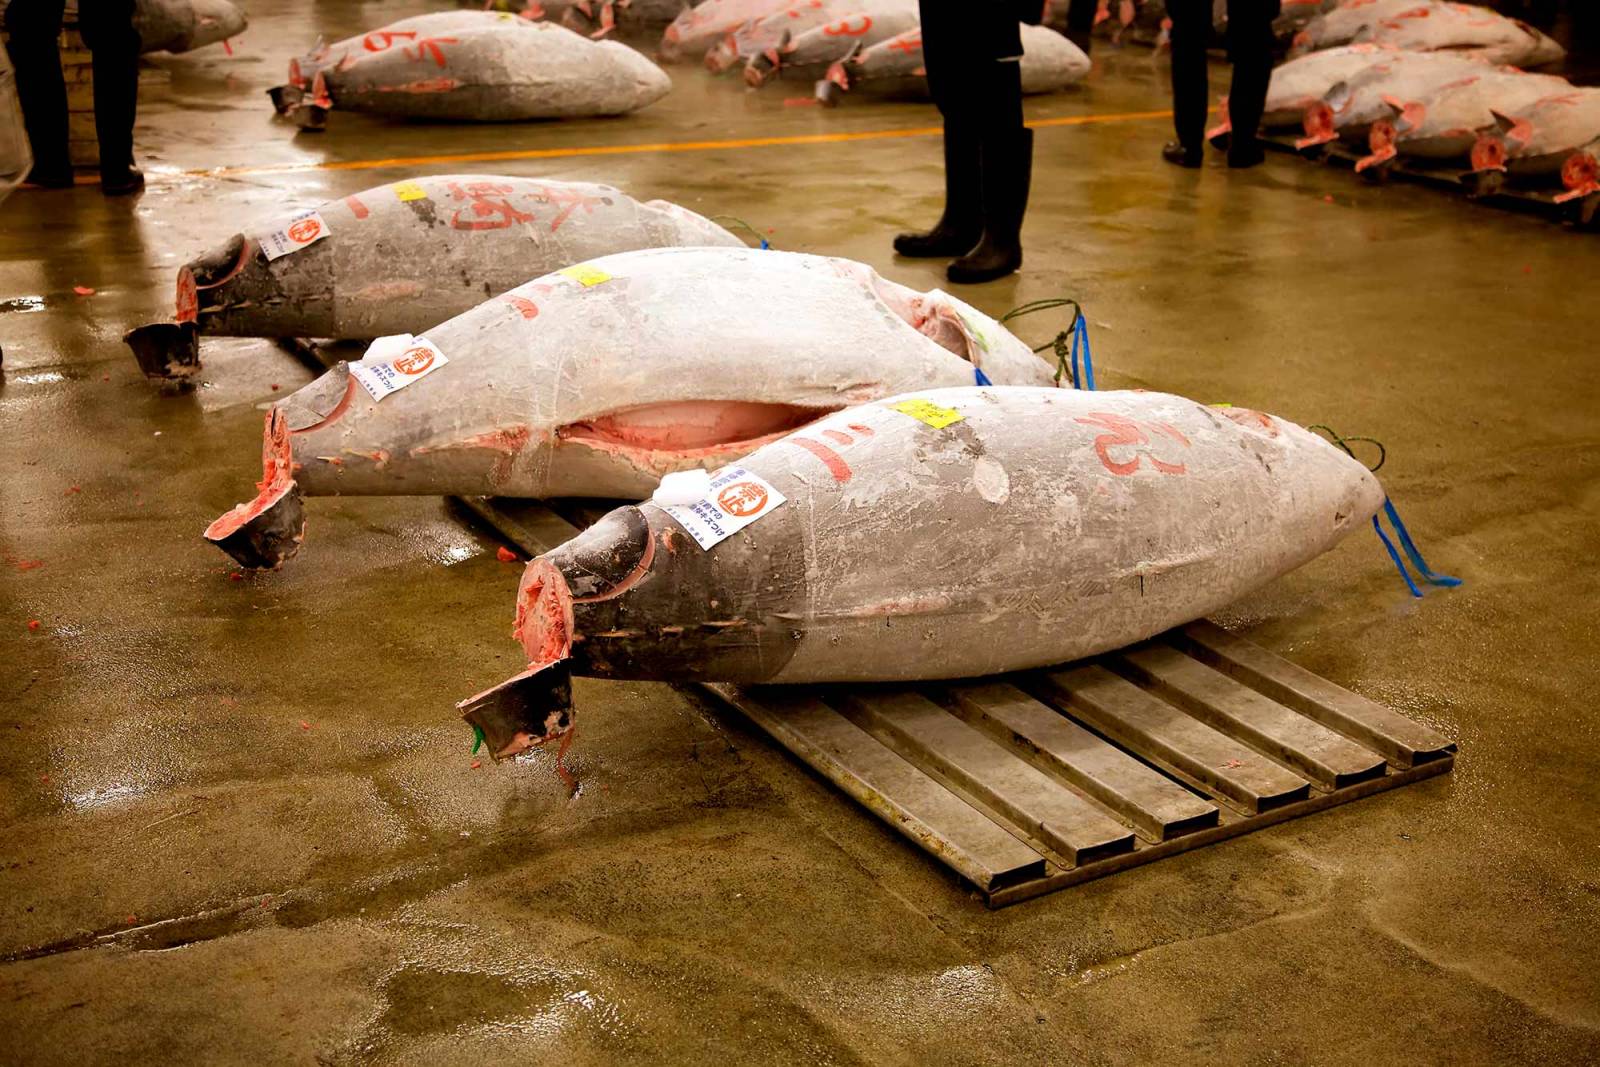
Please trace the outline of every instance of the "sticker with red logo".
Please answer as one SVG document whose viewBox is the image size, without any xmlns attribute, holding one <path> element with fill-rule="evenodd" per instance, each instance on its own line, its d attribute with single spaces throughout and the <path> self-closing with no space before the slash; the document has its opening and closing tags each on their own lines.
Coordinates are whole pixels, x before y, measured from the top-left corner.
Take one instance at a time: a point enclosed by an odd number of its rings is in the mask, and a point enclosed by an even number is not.
<svg viewBox="0 0 1600 1067">
<path fill-rule="evenodd" d="M 300 250 L 328 235 L 327 224 L 317 212 L 313 211 L 298 216 L 283 228 L 260 236 L 258 242 L 266 258 L 270 261 Z"/>
<path fill-rule="evenodd" d="M 398 335 L 375 339 L 363 359 L 350 365 L 350 372 L 377 402 L 411 384 L 449 362 L 447 358 L 434 343 L 425 338 L 408 335 Z"/>
<path fill-rule="evenodd" d="M 670 505 L 662 508 L 688 532 L 702 549 L 708 549 L 769 513 L 785 502 L 786 498 L 766 480 L 742 467 L 729 467 L 719 472 L 712 478 L 706 495 L 698 502 L 688 505 Z"/>
</svg>

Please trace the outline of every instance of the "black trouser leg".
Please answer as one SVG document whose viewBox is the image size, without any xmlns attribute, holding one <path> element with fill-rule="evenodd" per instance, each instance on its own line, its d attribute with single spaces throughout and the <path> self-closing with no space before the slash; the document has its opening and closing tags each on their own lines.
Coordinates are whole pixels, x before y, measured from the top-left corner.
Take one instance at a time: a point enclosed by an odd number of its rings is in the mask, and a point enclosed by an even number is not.
<svg viewBox="0 0 1600 1067">
<path fill-rule="evenodd" d="M 1066 20 L 1065 36 L 1087 54 L 1090 52 L 1095 15 L 1098 7 L 1097 0 L 1070 0 Z"/>
<path fill-rule="evenodd" d="M 1272 22 L 1279 10 L 1278 0 L 1228 0 L 1228 46 L 1233 69 L 1228 105 L 1231 129 L 1230 161 L 1239 162 L 1255 161 L 1261 150 L 1256 142 L 1272 71 L 1273 49 Z"/>
<path fill-rule="evenodd" d="M 68 153 L 67 97 L 60 63 L 58 45 L 65 0 L 12 0 L 5 13 L 5 25 L 9 35 L 8 53 L 15 71 L 17 89 L 34 160 L 34 176 L 46 181 L 64 177 L 70 181 L 70 161 Z"/>
<path fill-rule="evenodd" d="M 970 81 L 977 110 L 973 116 L 981 131 L 982 180 L 981 199 L 983 234 L 977 245 L 950 265 L 947 274 L 952 282 L 969 284 L 991 280 L 1014 272 L 1022 263 L 1020 233 L 1030 189 L 1033 133 L 1023 125 L 1020 68 L 1014 54 L 981 67 Z"/>
<path fill-rule="evenodd" d="M 1168 0 L 1168 13 L 1171 20 L 1171 74 L 1175 131 L 1180 145 L 1192 152 L 1202 151 L 1209 95 L 1207 47 L 1212 28 L 1212 0 Z"/>
<path fill-rule="evenodd" d="M 80 29 L 93 58 L 95 116 L 100 155 L 100 167 L 103 180 L 124 181 L 133 165 L 132 139 L 137 107 L 138 63 L 141 41 L 133 25 L 133 0 L 80 0 Z"/>
</svg>

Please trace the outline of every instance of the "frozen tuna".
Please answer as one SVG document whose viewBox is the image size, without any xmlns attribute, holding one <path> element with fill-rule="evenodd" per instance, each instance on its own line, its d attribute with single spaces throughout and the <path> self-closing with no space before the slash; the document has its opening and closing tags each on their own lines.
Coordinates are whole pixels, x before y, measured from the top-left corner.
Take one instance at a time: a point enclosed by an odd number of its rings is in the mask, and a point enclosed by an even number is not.
<svg viewBox="0 0 1600 1067">
<path fill-rule="evenodd" d="M 1263 116 L 1263 126 L 1269 128 L 1301 126 L 1307 111 L 1317 106 L 1334 87 L 1357 76 L 1390 54 L 1392 50 L 1370 44 L 1354 44 L 1313 52 L 1285 62 L 1273 70 Z"/>
<path fill-rule="evenodd" d="M 544 17 L 595 39 L 614 33 L 621 35 L 658 34 L 689 6 L 686 0 L 529 0 L 528 17 Z"/>
<path fill-rule="evenodd" d="M 529 562 L 517 593 L 515 633 L 528 660 L 528 672 L 461 705 L 500 758 L 570 728 L 569 676 L 733 683 L 897 682 L 985 675 L 1046 666 L 1119 648 L 1205 615 L 1320 555 L 1372 517 L 1385 497 L 1367 469 L 1318 436 L 1273 416 L 1155 393 L 967 388 L 915 392 L 843 411 L 762 447 L 713 477 L 706 497 L 690 507 L 643 504 L 616 509 L 577 537 Z"/>
<path fill-rule="evenodd" d="M 1600 89 L 1576 88 L 1549 95 L 1518 108 L 1494 108 L 1495 124 L 1480 131 L 1470 157 L 1474 172 L 1503 171 L 1517 178 L 1546 182 L 1558 176 L 1567 190 L 1556 198 L 1559 202 L 1600 193 Z"/>
<path fill-rule="evenodd" d="M 856 0 L 856 10 L 843 18 L 799 33 L 785 33 L 775 45 L 748 56 L 743 78 L 751 87 L 758 87 L 775 78 L 793 78 L 813 81 L 825 75 L 829 66 L 858 47 L 864 49 L 917 28 L 921 22 L 917 9 L 891 0 L 875 4 L 868 0 Z"/>
<path fill-rule="evenodd" d="M 1432 160 L 1467 159 L 1477 139 L 1477 131 L 1492 124 L 1494 107 L 1517 108 L 1557 92 L 1572 91 L 1569 83 L 1558 77 L 1529 74 L 1514 70 L 1490 69 L 1447 83 L 1413 100 L 1390 95 L 1387 101 L 1393 116 L 1375 122 L 1369 134 L 1370 154 L 1356 163 L 1359 171 L 1394 158 L 1398 154 Z"/>
<path fill-rule="evenodd" d="M 1419 11 L 1398 18 L 1377 22 L 1361 39 L 1407 50 L 1434 51 L 1450 50 L 1460 53 L 1471 53 L 1491 63 L 1535 67 L 1557 62 L 1565 56 L 1564 49 L 1552 39 L 1522 21 L 1506 17 L 1481 6 L 1435 1 L 1426 5 Z"/>
<path fill-rule="evenodd" d="M 818 99 L 827 106 L 837 104 L 844 92 L 865 87 L 887 95 L 926 94 L 926 74 L 923 58 L 920 26 L 847 56 L 831 65 L 815 89 Z M 1044 26 L 1023 24 L 1020 28 L 1024 52 L 1019 66 L 1024 95 L 1057 91 L 1083 79 L 1090 71 L 1090 61 L 1086 54 L 1060 34 Z"/>
<path fill-rule="evenodd" d="M 798 9 L 823 0 L 704 0 L 693 7 L 683 11 L 664 31 L 659 50 L 662 60 L 669 62 L 700 58 L 721 39 L 745 25 L 781 10 L 793 8 Z"/>
<path fill-rule="evenodd" d="M 1448 53 L 1409 52 L 1396 51 L 1334 86 L 1322 102 L 1306 109 L 1303 120 L 1306 136 L 1296 143 L 1301 149 L 1342 138 L 1354 144 L 1366 143 L 1374 123 L 1392 118 L 1396 112 L 1396 102 L 1418 99 L 1451 82 L 1483 73 L 1489 69 L 1482 60 Z"/>
<path fill-rule="evenodd" d="M 746 64 L 754 56 L 775 51 L 782 44 L 796 35 L 815 30 L 831 30 L 834 36 L 848 40 L 852 35 L 858 37 L 870 30 L 874 13 L 903 12 L 915 16 L 919 13 L 915 0 L 818 0 L 814 3 L 807 0 L 746 24 L 727 35 L 708 49 L 704 57 L 705 66 L 715 74 Z M 849 47 L 848 42 L 840 55 Z"/>
<path fill-rule="evenodd" d="M 561 26 L 494 12 L 449 12 L 436 16 L 438 29 L 396 24 L 363 35 L 358 48 L 342 41 L 313 62 L 300 60 L 291 70 L 291 84 L 274 91 L 274 102 L 282 111 L 291 111 L 303 127 L 318 129 L 333 106 L 390 117 L 489 122 L 623 114 L 654 103 L 670 90 L 670 79 L 655 64 L 633 49 L 613 41 L 594 41 Z M 308 64 L 318 68 L 303 91 L 293 83 L 305 80 Z"/>
<path fill-rule="evenodd" d="M 162 51 L 180 53 L 223 41 L 244 31 L 247 25 L 245 14 L 229 0 L 136 0 L 134 7 L 134 25 L 141 38 L 141 52 L 148 53 Z"/>
<path fill-rule="evenodd" d="M 363 339 L 393 334 L 418 333 L 472 308 L 488 298 L 567 264 L 621 251 L 668 246 L 740 246 L 743 242 L 715 223 L 665 200 L 641 202 L 608 185 L 493 175 L 440 175 L 411 179 L 366 190 L 238 235 L 181 268 L 177 276 L 176 323 L 139 327 L 126 337 L 147 375 L 185 378 L 199 368 L 196 334 Z"/>
<path fill-rule="evenodd" d="M 1364 40 L 1379 23 L 1415 15 L 1429 7 L 1431 0 L 1350 0 L 1313 16 L 1294 37 L 1291 54 L 1296 55 Z"/>
<path fill-rule="evenodd" d="M 339 367 L 277 404 L 268 417 L 262 494 L 216 521 L 206 535 L 247 566 L 275 566 L 294 550 L 302 524 L 299 494 L 434 494 L 641 498 L 668 472 L 721 465 L 788 431 L 856 403 L 917 387 L 966 384 L 980 377 L 1001 384 L 1049 384 L 1052 370 L 998 323 L 943 292 L 918 293 L 849 260 L 751 249 L 693 248 L 624 253 L 569 267 L 519 287 L 416 337 L 382 338 L 359 363 Z"/>
</svg>

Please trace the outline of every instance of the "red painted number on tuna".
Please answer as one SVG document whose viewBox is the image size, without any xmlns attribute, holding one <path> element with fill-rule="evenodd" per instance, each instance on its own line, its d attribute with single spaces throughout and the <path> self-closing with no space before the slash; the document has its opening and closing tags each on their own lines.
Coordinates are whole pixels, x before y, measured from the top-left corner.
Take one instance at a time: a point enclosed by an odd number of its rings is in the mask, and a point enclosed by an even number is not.
<svg viewBox="0 0 1600 1067">
<path fill-rule="evenodd" d="M 458 39 L 449 37 L 435 37 L 425 38 L 416 42 L 414 52 L 408 48 L 405 54 L 414 62 L 421 61 L 431 57 L 441 69 L 446 66 L 446 61 L 440 45 L 458 43 Z"/>
<path fill-rule="evenodd" d="M 1158 436 L 1173 441 L 1187 449 L 1191 444 L 1179 430 L 1167 423 L 1141 423 L 1116 413 L 1093 413 L 1074 421 L 1107 430 L 1095 438 L 1093 444 L 1096 454 L 1109 472 L 1121 476 L 1129 476 L 1138 470 L 1146 459 L 1154 469 L 1164 474 L 1181 475 L 1187 472 L 1185 464 L 1166 462 L 1149 451 Z M 1124 459 L 1113 454 L 1113 449 L 1131 449 L 1135 451 L 1119 453 Z"/>
<path fill-rule="evenodd" d="M 363 36 L 363 46 L 367 51 L 374 52 L 384 51 L 391 47 L 397 39 L 409 41 L 414 40 L 416 36 L 415 31 L 376 31 Z"/>
<path fill-rule="evenodd" d="M 457 209 L 452 215 L 450 225 L 455 229 L 473 231 L 495 230 L 508 228 L 514 224 L 532 222 L 534 214 L 520 211 L 510 204 L 506 196 L 515 190 L 512 186 L 493 183 L 468 183 L 465 187 L 453 182 L 448 185 L 452 196 L 456 200 L 469 201 L 469 206 Z"/>
<path fill-rule="evenodd" d="M 838 23 L 824 27 L 823 32 L 825 36 L 861 36 L 869 31 L 873 23 L 872 17 L 866 15 L 860 15 L 858 24 L 848 17 Z"/>
</svg>

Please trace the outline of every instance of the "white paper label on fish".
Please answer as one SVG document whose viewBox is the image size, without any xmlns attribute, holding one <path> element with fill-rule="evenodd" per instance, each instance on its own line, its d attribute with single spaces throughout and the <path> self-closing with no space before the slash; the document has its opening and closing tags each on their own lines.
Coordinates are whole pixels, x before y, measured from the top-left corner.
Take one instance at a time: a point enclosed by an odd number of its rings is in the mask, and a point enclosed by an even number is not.
<svg viewBox="0 0 1600 1067">
<path fill-rule="evenodd" d="M 702 549 L 709 549 L 782 505 L 787 500 L 771 483 L 743 467 L 731 467 L 712 477 L 708 493 L 703 499 L 693 505 L 668 505 L 662 509 L 681 525 Z"/>
<path fill-rule="evenodd" d="M 450 361 L 433 342 L 425 338 L 401 335 L 397 337 L 380 338 L 375 341 L 362 361 L 350 365 L 350 373 L 377 402 L 424 377 Z M 381 356 L 376 362 L 372 362 L 374 354 Z M 387 353 L 399 349 L 392 357 Z"/>
<path fill-rule="evenodd" d="M 258 239 L 261 248 L 268 262 L 300 250 L 328 235 L 328 227 L 319 212 L 311 211 L 297 217 L 284 228 L 261 235 Z"/>
</svg>

